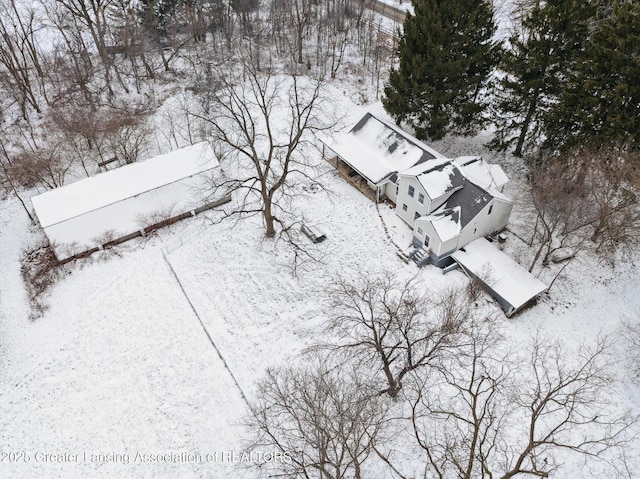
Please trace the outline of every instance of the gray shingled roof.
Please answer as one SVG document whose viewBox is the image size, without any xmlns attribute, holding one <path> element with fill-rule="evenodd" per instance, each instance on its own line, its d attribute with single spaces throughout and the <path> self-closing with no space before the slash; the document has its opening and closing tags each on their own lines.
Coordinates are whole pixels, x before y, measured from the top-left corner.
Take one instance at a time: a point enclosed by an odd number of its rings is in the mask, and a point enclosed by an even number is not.
<svg viewBox="0 0 640 479">
<path fill-rule="evenodd" d="M 451 209 L 457 206 L 460 206 L 460 225 L 462 229 L 492 200 L 493 196 L 483 189 L 463 177 L 462 180 L 462 188 L 452 194 L 450 198 L 438 209 L 441 212 Z"/>
</svg>

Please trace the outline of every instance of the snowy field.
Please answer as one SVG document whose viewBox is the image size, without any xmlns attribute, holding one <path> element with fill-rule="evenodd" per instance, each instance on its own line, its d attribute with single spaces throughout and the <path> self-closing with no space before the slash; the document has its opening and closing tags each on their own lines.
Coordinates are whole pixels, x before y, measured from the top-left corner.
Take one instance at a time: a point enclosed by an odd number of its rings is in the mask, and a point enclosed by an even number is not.
<svg viewBox="0 0 640 479">
<path fill-rule="evenodd" d="M 398 260 L 395 247 L 386 237 L 375 204 L 344 182 L 327 164 L 322 164 L 324 185 L 330 190 L 299 197 L 299 213 L 325 230 L 328 240 L 314 247 L 322 262 L 301 264 L 294 273 L 290 247 L 263 240 L 259 219 L 213 225 L 200 216 L 172 226 L 147 239 L 133 240 L 108 253 L 72 263 L 67 274 L 47 295 L 48 310 L 42 318 L 31 322 L 19 268 L 19 253 L 39 238 L 16 200 L 9 199 L 1 202 L 0 371 L 0 424 L 2 452 L 14 452 L 26 460 L 2 463 L 2 477 L 251 477 L 254 473 L 228 454 L 241 452 L 246 435 L 242 424 L 246 397 L 251 397 L 253 385 L 267 366 L 289 363 L 306 347 L 324 338 L 325 290 L 340 276 L 393 269 L 406 276 L 419 275 L 427 287 L 463 281 L 462 273 L 454 272 L 444 276 L 433 266 L 419 270 Z M 516 345 L 540 329 L 546 337 L 560 338 L 569 345 L 594 338 L 602 332 L 615 332 L 621 320 L 633 319 L 640 309 L 640 268 L 635 257 L 613 268 L 581 257 L 536 307 L 500 324 Z M 479 152 L 482 140 L 445 140 L 433 146 L 447 156 Z M 395 242 L 406 247 L 411 231 L 383 204 L 379 209 Z M 628 382 L 624 393 L 610 400 L 637 408 L 638 387 Z M 507 171 L 516 168 L 505 159 L 496 158 Z M 619 364 L 622 379 L 628 365 L 623 359 Z M 358 117 L 362 110 L 351 105 L 351 116 Z M 517 238 L 509 236 L 510 248 L 517 248 Z M 576 477 L 569 469 L 557 477 Z M 508 193 L 517 194 L 517 180 Z"/>
<path fill-rule="evenodd" d="M 327 289 L 340 277 L 390 270 L 408 278 L 417 274 L 427 289 L 465 281 L 459 270 L 443 276 L 439 269 L 405 264 L 396 256 L 396 247 L 386 236 L 383 220 L 395 244 L 407 247 L 412 233 L 387 205 L 377 206 L 345 182 L 317 155 L 322 181 L 328 192 L 309 192 L 306 184 L 299 184 L 298 213 L 325 232 L 328 240 L 312 247 L 320 262 L 304 262 L 293 268 L 293 252 L 287 244 L 263 240 L 260 218 L 212 225 L 204 216 L 190 219 L 67 266 L 67 273 L 47 294 L 48 311 L 40 318 L 31 322 L 27 295 L 20 273 L 20 254 L 43 239 L 15 198 L 0 200 L 0 444 L 3 455 L 0 471 L 1 478 L 167 477 L 255 478 L 256 472 L 232 454 L 242 452 L 247 435 L 243 425 L 247 399 L 267 366 L 292 363 L 304 348 L 325 339 Z M 640 253 L 619 258 L 615 268 L 586 255 L 577 258 L 549 293 L 534 307 L 509 320 L 503 317 L 499 324 L 513 345 L 520 345 L 538 331 L 573 346 L 604 333 L 617 334 L 621 321 L 640 320 Z M 524 222 L 521 163 L 513 157 L 488 153 L 483 147 L 488 135 L 470 139 L 450 138 L 430 145 L 448 157 L 482 154 L 491 163 L 499 163 L 512 180 L 505 192 L 516 200 L 510 228 L 517 232 Z M 640 387 L 631 381 L 625 351 L 620 348 L 619 374 L 624 386 L 621 392 L 612 392 L 611 402 L 640 413 Z M 331 94 L 347 114 L 345 125 L 357 120 L 365 110 L 347 98 L 372 98 L 341 84 Z M 590 470 L 561 468 L 556 478 L 606 478 L 598 469 Z M 525 260 L 524 245 L 511 233 L 505 249 L 517 259 Z M 632 457 L 631 470 L 640 470 L 640 457 Z M 505 9 L 511 4 L 502 0 L 495 7 Z M 497 303 L 490 306 L 496 314 L 501 314 Z M 509 25 L 500 24 L 503 37 Z M 378 103 L 375 114 L 384 114 Z"/>
</svg>

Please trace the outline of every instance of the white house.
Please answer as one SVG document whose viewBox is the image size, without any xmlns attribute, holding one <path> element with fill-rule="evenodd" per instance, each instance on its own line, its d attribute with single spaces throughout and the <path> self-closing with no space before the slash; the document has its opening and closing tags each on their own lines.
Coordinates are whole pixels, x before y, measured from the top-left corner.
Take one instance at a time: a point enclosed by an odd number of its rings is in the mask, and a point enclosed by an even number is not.
<svg viewBox="0 0 640 479">
<path fill-rule="evenodd" d="M 440 165 L 432 167 L 427 163 L 416 166 L 399 174 L 399 189 L 396 204 L 396 212 L 413 230 L 413 245 L 420 250 L 420 261 L 428 259 L 434 265 L 443 266 L 451 262 L 450 254 L 478 238 L 482 238 L 502 230 L 507 224 L 513 205 L 512 201 L 501 192 L 506 182 L 506 177 L 498 165 L 488 165 L 481 157 L 452 160 Z M 486 175 L 467 175 L 470 168 L 487 172 Z"/>
<path fill-rule="evenodd" d="M 207 178 L 218 164 L 216 157 L 208 143 L 202 142 L 141 162 L 131 164 L 60 187 L 30 198 L 37 216 L 58 260 L 62 262 L 126 240 L 163 225 L 179 220 L 220 203 L 210 202 Z"/>
<path fill-rule="evenodd" d="M 345 166 L 350 170 L 349 177 L 353 174 L 361 176 L 371 190 L 376 201 L 387 199 L 395 204 L 396 212 L 413 230 L 414 259 L 420 264 L 428 261 L 439 266 L 444 266 L 452 262 L 451 254 L 472 241 L 500 231 L 506 226 L 514 203 L 501 192 L 508 180 L 500 166 L 489 164 L 481 157 L 461 157 L 454 159 L 447 158 L 393 124 L 367 113 L 352 129 L 325 141 L 324 157 L 339 169 Z"/>
</svg>

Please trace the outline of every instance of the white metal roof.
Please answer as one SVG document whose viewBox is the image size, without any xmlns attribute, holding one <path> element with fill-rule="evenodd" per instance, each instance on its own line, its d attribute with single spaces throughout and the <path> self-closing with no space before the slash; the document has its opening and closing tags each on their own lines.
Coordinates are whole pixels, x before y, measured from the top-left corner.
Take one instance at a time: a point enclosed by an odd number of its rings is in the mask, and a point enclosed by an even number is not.
<svg viewBox="0 0 640 479">
<path fill-rule="evenodd" d="M 31 199 L 42 227 L 50 226 L 117 202 L 206 171 L 219 164 L 212 149 L 206 141 L 140 162 L 131 164 L 78 181 L 33 197 Z"/>
<path fill-rule="evenodd" d="M 473 241 L 465 246 L 464 251 L 459 250 L 450 255 L 466 269 L 483 280 L 483 274 L 488 273 L 487 285 L 517 310 L 528 302 L 547 289 L 547 286 L 535 277 L 506 254 L 501 251 L 483 237 Z"/>
<path fill-rule="evenodd" d="M 442 155 L 398 127 L 367 113 L 356 125 L 351 131 L 333 136 L 324 143 L 347 163 L 374 184 L 378 184 L 394 173 L 403 171 L 426 159 L 443 158 Z"/>
<path fill-rule="evenodd" d="M 507 176 L 499 165 L 495 164 L 489 164 L 481 157 L 477 157 L 468 156 L 455 158 L 455 162 L 469 180 L 481 187 L 489 191 L 495 188 L 499 189 L 510 181 Z"/>
</svg>

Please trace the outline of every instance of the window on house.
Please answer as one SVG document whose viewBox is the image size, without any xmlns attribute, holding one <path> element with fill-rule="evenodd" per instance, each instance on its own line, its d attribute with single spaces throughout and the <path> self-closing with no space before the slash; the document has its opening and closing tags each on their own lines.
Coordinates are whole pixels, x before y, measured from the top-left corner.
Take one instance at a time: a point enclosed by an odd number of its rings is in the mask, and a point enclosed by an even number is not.
<svg viewBox="0 0 640 479">
<path fill-rule="evenodd" d="M 415 212 L 414 216 L 414 220 L 419 218 L 421 216 L 419 212 Z"/>
<path fill-rule="evenodd" d="M 429 236 L 427 235 L 425 235 L 424 246 L 427 247 L 429 246 L 430 240 Z"/>
<path fill-rule="evenodd" d="M 492 211 L 493 205 L 494 204 L 490 205 L 490 207 L 488 211 L 488 215 L 490 215 Z"/>
<path fill-rule="evenodd" d="M 410 185 L 409 184 L 408 191 L 409 196 L 414 197 L 415 191 L 414 187 Z"/>
<path fill-rule="evenodd" d="M 405 204 L 402 205 L 402 210 L 406 212 L 407 210 L 407 205 Z"/>
<path fill-rule="evenodd" d="M 398 195 L 399 191 L 399 187 L 400 186 L 396 185 L 396 189 L 395 194 L 396 192 L 396 198 Z"/>
<path fill-rule="evenodd" d="M 419 203 L 424 204 L 424 200 L 425 198 L 423 193 L 419 193 L 418 199 Z"/>
<path fill-rule="evenodd" d="M 417 230 L 418 235 L 422 236 L 424 232 L 423 232 L 422 228 L 418 227 Z"/>
</svg>

